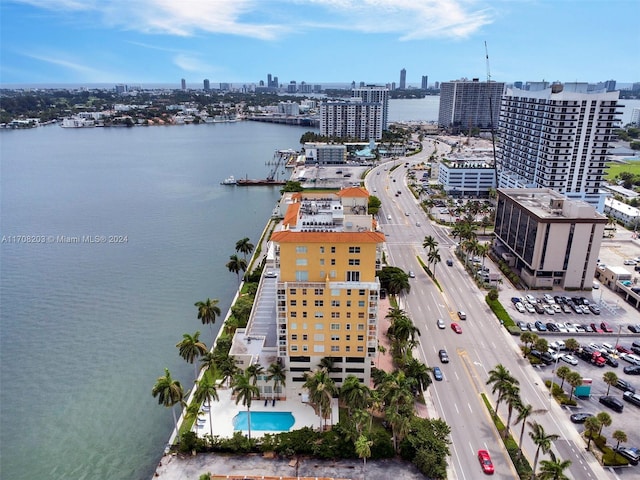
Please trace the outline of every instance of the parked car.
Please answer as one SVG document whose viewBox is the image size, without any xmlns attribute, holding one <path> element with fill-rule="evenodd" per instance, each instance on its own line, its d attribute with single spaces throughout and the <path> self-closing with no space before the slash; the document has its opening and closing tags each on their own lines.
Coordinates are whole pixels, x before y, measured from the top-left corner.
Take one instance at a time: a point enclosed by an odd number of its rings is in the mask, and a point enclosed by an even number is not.
<svg viewBox="0 0 640 480">
<path fill-rule="evenodd" d="M 615 347 L 618 352 L 628 354 L 630 354 L 634 352 L 629 348 L 619 344 L 617 344 L 616 347 Z"/>
<path fill-rule="evenodd" d="M 623 400 L 624 400 L 636 406 L 640 407 L 640 395 L 636 393 L 628 391 L 627 391 L 623 393 Z"/>
<path fill-rule="evenodd" d="M 613 329 L 605 322 L 601 322 L 600 326 L 603 331 L 607 333 L 612 333 L 613 331 Z"/>
<path fill-rule="evenodd" d="M 457 314 L 461 321 L 462 320 L 466 320 L 467 318 L 466 313 L 463 311 L 458 311 Z"/>
<path fill-rule="evenodd" d="M 558 332 L 560 331 L 558 327 L 555 323 L 551 322 L 548 322 L 546 325 L 548 331 L 553 332 Z"/>
<path fill-rule="evenodd" d="M 577 359 L 573 356 L 569 354 L 564 354 L 560 356 L 560 360 L 561 360 L 574 366 L 578 364 L 578 363 Z"/>
<path fill-rule="evenodd" d="M 478 450 L 478 459 L 482 468 L 483 472 L 486 474 L 494 474 L 494 467 L 489 454 L 487 450 Z"/>
<path fill-rule="evenodd" d="M 621 359 L 629 363 L 633 366 L 640 366 L 640 357 L 634 354 L 626 354 L 620 356 Z"/>
<path fill-rule="evenodd" d="M 269 270 L 267 270 L 264 276 L 268 278 L 274 278 L 278 275 L 273 271 Z"/>
<path fill-rule="evenodd" d="M 583 412 L 581 413 L 572 414 L 570 417 L 571 422 L 581 424 L 585 422 L 587 418 L 591 417 L 595 416 L 594 415 L 590 413 Z"/>
<path fill-rule="evenodd" d="M 455 323 L 452 323 L 451 326 L 452 329 L 455 333 L 460 334 L 462 333 L 462 330 L 459 324 Z"/>
<path fill-rule="evenodd" d="M 442 381 L 443 379 L 443 375 L 441 370 L 438 366 L 434 366 L 436 367 L 433 367 L 433 375 L 435 380 L 438 381 Z"/>
<path fill-rule="evenodd" d="M 591 323 L 590 325 L 593 331 L 593 332 L 598 333 L 603 333 L 602 329 L 596 324 L 595 323 Z"/>
<path fill-rule="evenodd" d="M 591 312 L 592 313 L 596 315 L 600 315 L 601 311 L 599 307 L 594 304 L 590 304 L 588 307 Z"/>
<path fill-rule="evenodd" d="M 602 355 L 605 359 L 606 360 L 606 364 L 614 368 L 618 368 L 619 364 L 618 360 L 611 354 L 609 353 L 602 353 Z"/>
<path fill-rule="evenodd" d="M 536 329 L 541 332 L 547 331 L 547 327 L 546 326 L 543 322 L 539 321 L 536 321 L 535 324 L 534 323 Z"/>
<path fill-rule="evenodd" d="M 602 396 L 599 398 L 599 402 L 604 405 L 619 413 L 623 412 L 624 405 L 618 398 L 611 396 Z"/>
<path fill-rule="evenodd" d="M 524 306 L 521 302 L 517 302 L 519 303 L 515 303 L 514 305 L 517 311 L 521 313 L 525 313 L 526 311 L 525 307 Z"/>
<path fill-rule="evenodd" d="M 528 302 L 523 303 L 524 306 L 528 313 L 536 313 L 536 310 L 532 304 Z"/>
<path fill-rule="evenodd" d="M 445 349 L 440 349 L 438 353 L 440 360 L 443 363 L 449 363 L 449 358 L 447 353 Z"/>
<path fill-rule="evenodd" d="M 619 378 L 618 377 L 617 383 L 613 386 L 623 391 L 624 392 L 629 391 L 633 393 L 635 393 L 636 389 L 627 381 L 623 379 Z"/>
<path fill-rule="evenodd" d="M 526 331 L 528 330 L 525 322 L 523 321 L 519 321 L 516 323 L 518 327 L 521 331 Z"/>
<path fill-rule="evenodd" d="M 636 448 L 623 447 L 619 447 L 613 450 L 617 453 L 627 459 L 632 466 L 637 466 L 640 460 L 640 450 Z"/>
<path fill-rule="evenodd" d="M 629 325 L 628 328 L 631 332 L 636 333 L 640 333 L 640 324 L 635 325 L 633 324 L 631 325 Z"/>
<path fill-rule="evenodd" d="M 636 365 L 632 366 L 624 367 L 623 371 L 625 374 L 634 375 L 640 375 L 640 365 Z"/>
</svg>

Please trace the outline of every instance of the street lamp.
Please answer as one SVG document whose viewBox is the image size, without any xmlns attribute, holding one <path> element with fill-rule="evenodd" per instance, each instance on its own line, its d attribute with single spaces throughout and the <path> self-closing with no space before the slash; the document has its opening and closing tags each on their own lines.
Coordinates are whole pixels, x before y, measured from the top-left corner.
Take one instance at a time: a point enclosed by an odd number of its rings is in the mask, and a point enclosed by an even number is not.
<svg viewBox="0 0 640 480">
<path fill-rule="evenodd" d="M 553 400 L 553 387 L 555 383 L 555 379 L 558 366 L 558 364 L 560 357 L 560 353 L 559 348 L 556 353 L 555 367 L 554 368 L 553 373 L 550 390 L 550 405 Z"/>
</svg>

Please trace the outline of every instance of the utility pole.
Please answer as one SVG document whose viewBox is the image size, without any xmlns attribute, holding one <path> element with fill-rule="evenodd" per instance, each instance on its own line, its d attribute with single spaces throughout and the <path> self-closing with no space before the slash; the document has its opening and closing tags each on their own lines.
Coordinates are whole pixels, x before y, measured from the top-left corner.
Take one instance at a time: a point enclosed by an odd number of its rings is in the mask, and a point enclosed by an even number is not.
<svg viewBox="0 0 640 480">
<path fill-rule="evenodd" d="M 491 80 L 489 59 L 487 42 L 485 41 L 486 66 L 487 68 L 487 88 L 489 92 L 489 100 L 490 122 L 492 143 L 493 155 L 494 167 L 494 171 L 496 183 L 496 189 L 498 186 L 498 167 L 496 155 L 495 136 L 495 128 L 493 122 L 493 106 L 490 81 Z"/>
</svg>

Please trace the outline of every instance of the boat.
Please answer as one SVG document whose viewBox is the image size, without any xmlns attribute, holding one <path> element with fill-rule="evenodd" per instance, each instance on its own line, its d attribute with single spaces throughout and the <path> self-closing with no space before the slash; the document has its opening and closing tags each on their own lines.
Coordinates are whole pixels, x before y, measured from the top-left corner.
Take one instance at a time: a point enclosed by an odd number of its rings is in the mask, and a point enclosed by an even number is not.
<svg viewBox="0 0 640 480">
<path fill-rule="evenodd" d="M 283 180 L 277 180 L 272 178 L 260 179 L 250 179 L 246 178 L 244 179 L 238 179 L 236 183 L 239 186 L 264 186 L 281 185 L 285 185 L 287 182 Z"/>
<path fill-rule="evenodd" d="M 237 182 L 233 175 L 232 175 L 228 177 L 221 182 L 221 185 L 236 185 L 237 183 Z"/>
</svg>

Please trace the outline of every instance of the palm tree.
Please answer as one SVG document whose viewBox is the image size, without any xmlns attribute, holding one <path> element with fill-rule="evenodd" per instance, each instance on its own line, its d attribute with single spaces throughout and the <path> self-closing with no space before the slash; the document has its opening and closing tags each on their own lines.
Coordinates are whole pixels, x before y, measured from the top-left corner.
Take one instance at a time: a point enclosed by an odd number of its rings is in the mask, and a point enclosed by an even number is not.
<svg viewBox="0 0 640 480">
<path fill-rule="evenodd" d="M 536 342 L 538 338 L 537 334 L 530 331 L 525 331 L 520 334 L 520 340 L 524 345 L 524 353 L 525 359 L 530 350 L 530 345 L 532 345 Z"/>
<path fill-rule="evenodd" d="M 484 267 L 485 262 L 485 258 L 486 258 L 492 246 L 488 243 L 483 243 L 478 245 L 477 251 L 478 255 L 480 255 L 482 259 L 482 267 Z"/>
<path fill-rule="evenodd" d="M 200 356 L 200 370 L 203 370 L 213 372 L 217 372 L 217 358 L 216 354 L 212 351 L 208 351 L 204 354 Z"/>
<path fill-rule="evenodd" d="M 218 367 L 221 375 L 222 382 L 229 381 L 236 375 L 239 369 L 235 362 L 234 358 L 230 356 L 226 356 L 218 363 Z"/>
<path fill-rule="evenodd" d="M 246 262 L 247 254 L 251 253 L 254 249 L 255 248 L 248 237 L 246 237 L 236 242 L 235 250 L 240 253 L 244 255 L 245 262 Z"/>
<path fill-rule="evenodd" d="M 265 370 L 264 369 L 259 363 L 254 363 L 256 364 L 251 364 L 248 368 L 247 366 L 246 372 L 252 380 L 252 384 L 255 386 L 257 385 L 258 377 L 264 374 Z"/>
<path fill-rule="evenodd" d="M 621 430 L 617 430 L 613 432 L 612 436 L 617 442 L 616 449 L 618 448 L 621 442 L 627 442 L 628 440 L 627 436 L 625 432 Z"/>
<path fill-rule="evenodd" d="M 422 247 L 428 250 L 429 251 L 435 250 L 437 248 L 438 244 L 434 237 L 429 235 L 430 236 L 425 236 L 424 240 L 423 241 Z"/>
<path fill-rule="evenodd" d="M 532 471 L 532 480 L 535 479 L 536 468 L 540 451 L 541 451 L 545 454 L 550 451 L 552 442 L 559 438 L 559 435 L 555 434 L 546 434 L 543 427 L 535 421 L 527 423 L 533 430 L 529 432 L 529 436 L 537 447 Z"/>
<path fill-rule="evenodd" d="M 207 371 L 197 383 L 197 388 L 194 394 L 194 401 L 198 406 L 201 404 L 206 403 L 208 409 L 210 432 L 211 437 L 213 438 L 211 408 L 211 400 L 219 401 L 219 397 L 217 392 L 217 388 L 211 374 Z"/>
<path fill-rule="evenodd" d="M 562 381 L 560 388 L 562 389 L 564 384 L 565 379 L 567 379 L 567 376 L 572 372 L 570 368 L 566 366 L 557 367 L 556 374 Z"/>
<path fill-rule="evenodd" d="M 593 436 L 601 429 L 602 425 L 597 417 L 588 417 L 585 421 L 584 426 L 585 424 L 585 434 L 588 439 L 587 450 L 589 450 L 591 441 Z"/>
<path fill-rule="evenodd" d="M 612 419 L 609 413 L 605 412 L 599 412 L 596 416 L 596 417 L 599 421 L 601 425 L 600 429 L 598 432 L 598 436 L 600 436 L 604 427 L 609 427 L 612 423 Z"/>
<path fill-rule="evenodd" d="M 566 379 L 572 387 L 570 397 L 569 401 L 570 399 L 571 401 L 575 388 L 583 384 L 583 380 L 582 376 L 577 372 L 573 371 L 566 376 Z"/>
<path fill-rule="evenodd" d="M 280 363 L 271 363 L 267 370 L 267 381 L 274 381 L 274 398 L 279 385 L 286 386 L 286 369 L 284 369 Z M 280 399 L 279 395 L 277 399 Z"/>
<path fill-rule="evenodd" d="M 198 319 L 201 319 L 203 325 L 209 324 L 213 335 L 213 325 L 217 317 L 221 316 L 221 311 L 218 305 L 219 301 L 218 299 L 213 299 L 207 298 L 206 301 L 199 301 L 194 304 L 198 310 Z"/>
<path fill-rule="evenodd" d="M 499 405 L 501 400 L 501 393 L 507 386 L 513 384 L 518 385 L 519 383 L 502 364 L 498 364 L 495 368 L 489 371 L 489 378 L 486 383 L 487 385 L 491 384 L 493 385 L 492 394 L 498 393 L 498 397 L 494 414 L 497 419 Z"/>
<path fill-rule="evenodd" d="M 166 367 L 165 370 L 165 375 L 158 378 L 152 390 L 153 398 L 158 397 L 158 403 L 172 409 L 173 418 L 176 431 L 177 431 L 177 418 L 176 418 L 174 406 L 183 402 L 184 395 L 184 391 L 179 381 L 173 380 L 169 371 Z"/>
<path fill-rule="evenodd" d="M 563 472 L 573 463 L 569 460 L 563 461 L 556 458 L 554 453 L 550 451 L 551 460 L 541 460 L 541 466 L 540 473 L 537 477 L 538 480 L 570 480 Z"/>
<path fill-rule="evenodd" d="M 516 407 L 518 411 L 518 415 L 513 425 L 522 424 L 518 445 L 519 449 L 518 456 L 521 457 L 522 453 L 522 444 L 525 427 L 527 423 L 527 419 L 532 415 L 546 413 L 547 409 L 536 409 L 530 404 L 524 404 L 520 402 Z"/>
<path fill-rule="evenodd" d="M 236 396 L 236 405 L 241 401 L 247 409 L 248 437 L 251 440 L 251 418 L 250 409 L 253 397 L 259 395 L 259 389 L 251 382 L 251 378 L 248 372 L 241 372 L 234 375 L 232 384 L 233 386 L 232 394 Z"/>
<path fill-rule="evenodd" d="M 580 347 L 580 343 L 575 339 L 574 338 L 570 338 L 566 340 L 565 341 L 565 348 L 570 351 L 573 352 L 577 351 Z"/>
<path fill-rule="evenodd" d="M 318 366 L 319 368 L 324 369 L 329 373 L 333 372 L 335 363 L 333 359 L 330 357 L 323 357 L 320 361 Z"/>
<path fill-rule="evenodd" d="M 516 384 L 507 384 L 501 393 L 502 400 L 505 401 L 508 407 L 508 414 L 507 421 L 505 425 L 504 434 L 505 440 L 509 435 L 509 426 L 511 421 L 512 414 L 514 409 L 521 401 L 519 393 L 520 389 Z"/>
<path fill-rule="evenodd" d="M 604 373 L 603 378 L 604 381 L 608 386 L 606 395 L 610 395 L 609 394 L 610 387 L 616 384 L 618 380 L 618 377 L 615 372 L 611 371 L 607 371 L 609 372 Z"/>
<path fill-rule="evenodd" d="M 367 478 L 366 477 L 366 459 L 371 456 L 371 446 L 374 444 L 364 435 L 360 435 L 355 443 L 355 450 L 358 456 L 363 459 L 363 479 Z"/>
<path fill-rule="evenodd" d="M 352 409 L 361 410 L 365 409 L 367 407 L 370 395 L 370 389 L 365 385 L 354 375 L 350 375 L 346 377 L 340 390 L 339 397 L 343 404 L 347 406 L 349 416 L 352 416 Z"/>
<path fill-rule="evenodd" d="M 429 386 L 432 382 L 430 375 L 431 369 L 417 359 L 410 357 L 405 364 L 403 368 L 407 377 L 413 378 L 416 382 L 416 384 L 421 391 L 426 391 Z"/>
<path fill-rule="evenodd" d="M 322 368 L 311 372 L 306 372 L 304 375 L 305 382 L 302 388 L 307 388 L 309 392 L 309 400 L 314 405 L 316 412 L 320 417 L 322 429 L 322 421 L 331 415 L 331 401 L 333 396 L 337 394 L 337 388 L 334 381 L 330 377 L 326 369 Z"/>
<path fill-rule="evenodd" d="M 207 353 L 207 348 L 205 344 L 199 340 L 200 331 L 196 331 L 193 335 L 183 334 L 183 340 L 175 345 L 179 349 L 179 353 L 182 358 L 189 363 L 194 364 L 194 381 L 197 377 L 197 365 L 195 361 L 197 358 Z"/>
<path fill-rule="evenodd" d="M 428 261 L 429 265 L 433 264 L 433 269 L 432 273 L 435 278 L 435 272 L 436 264 L 440 262 L 441 258 L 438 250 L 436 249 L 435 249 L 428 252 Z"/>
<path fill-rule="evenodd" d="M 240 271 L 245 272 L 247 269 L 247 262 L 243 258 L 239 258 L 236 254 L 230 256 L 230 261 L 226 265 L 229 271 L 236 274 L 238 278 L 238 284 L 240 284 L 240 278 L 239 273 Z"/>
<path fill-rule="evenodd" d="M 408 351 L 410 351 L 409 342 L 416 342 L 416 335 L 420 336 L 420 331 L 413 323 L 409 317 L 403 316 L 393 320 L 388 330 L 388 335 L 392 340 L 394 344 L 394 347 L 403 358 L 407 355 Z"/>
</svg>

